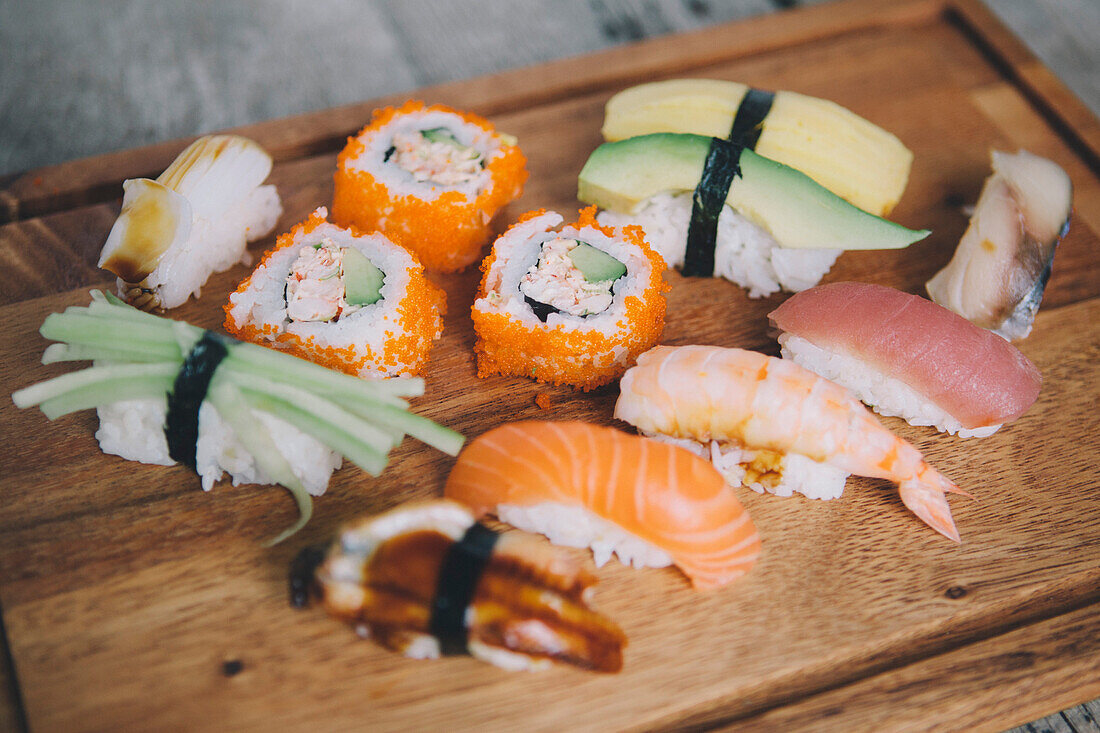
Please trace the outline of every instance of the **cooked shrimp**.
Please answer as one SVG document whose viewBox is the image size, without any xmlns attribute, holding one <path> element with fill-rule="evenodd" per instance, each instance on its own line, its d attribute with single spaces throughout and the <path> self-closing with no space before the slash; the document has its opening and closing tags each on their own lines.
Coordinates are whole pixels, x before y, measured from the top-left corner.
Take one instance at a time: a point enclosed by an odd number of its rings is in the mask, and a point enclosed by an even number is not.
<svg viewBox="0 0 1100 733">
<path fill-rule="evenodd" d="M 960 541 L 944 492 L 965 493 L 929 465 L 917 449 L 888 430 L 846 389 L 790 362 L 750 351 L 706 346 L 656 347 L 638 357 L 637 366 L 627 371 L 621 382 L 621 393 L 614 416 L 632 424 L 646 434 L 740 446 L 747 449 L 799 455 L 848 473 L 886 479 L 898 483 L 902 500 L 911 511 L 944 536 Z"/>
</svg>

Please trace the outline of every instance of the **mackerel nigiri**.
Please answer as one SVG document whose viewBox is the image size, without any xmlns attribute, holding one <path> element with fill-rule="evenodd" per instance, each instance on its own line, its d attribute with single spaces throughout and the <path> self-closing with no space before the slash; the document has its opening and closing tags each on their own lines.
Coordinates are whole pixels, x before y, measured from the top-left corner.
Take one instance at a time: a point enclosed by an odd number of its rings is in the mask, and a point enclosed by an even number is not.
<svg viewBox="0 0 1100 733">
<path fill-rule="evenodd" d="M 784 357 L 851 389 L 879 414 L 899 416 L 914 425 L 930 425 L 961 437 L 986 437 L 1023 414 L 1035 402 L 1041 387 L 1041 373 L 1024 355 L 1001 337 L 928 300 L 881 285 L 849 282 L 819 286 L 791 297 L 768 316 L 783 333 L 779 338 Z"/>
<path fill-rule="evenodd" d="M 445 495 L 469 505 L 478 516 L 490 513 L 521 529 L 546 534 L 555 544 L 592 548 L 599 566 L 614 552 L 622 562 L 639 567 L 677 565 L 699 590 L 722 586 L 748 572 L 760 553 L 760 539 L 750 518 L 718 472 L 708 462 L 683 449 L 605 427 L 579 422 L 526 421 L 499 426 L 476 439 L 462 452 L 446 483 Z"/>
<path fill-rule="evenodd" d="M 1056 246 L 1068 231 L 1072 200 L 1072 183 L 1065 171 L 1053 161 L 1022 150 L 1014 154 L 995 151 L 991 153 L 993 173 L 986 181 L 968 226 L 951 261 L 925 284 L 929 295 L 937 303 L 1009 340 L 1022 339 L 1029 334 L 1051 273 Z"/>
</svg>

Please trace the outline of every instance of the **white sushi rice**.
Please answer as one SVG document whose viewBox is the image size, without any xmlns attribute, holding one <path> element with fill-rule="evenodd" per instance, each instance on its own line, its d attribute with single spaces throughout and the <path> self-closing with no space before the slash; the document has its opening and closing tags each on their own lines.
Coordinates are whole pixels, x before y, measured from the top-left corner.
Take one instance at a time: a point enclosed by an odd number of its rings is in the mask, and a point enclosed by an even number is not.
<svg viewBox="0 0 1100 733">
<path fill-rule="evenodd" d="M 934 426 L 937 430 L 964 437 L 988 437 L 1001 428 L 1000 424 L 970 429 L 964 428 L 958 420 L 903 381 L 887 375 L 859 358 L 821 348 L 807 340 L 790 333 L 783 333 L 778 337 L 783 357 L 849 389 L 863 402 L 882 415 L 900 417 L 915 426 Z"/>
<path fill-rule="evenodd" d="M 731 487 L 745 486 L 758 493 L 768 493 L 788 498 L 797 492 L 811 499 L 835 499 L 842 495 L 849 474 L 840 469 L 796 453 L 788 453 L 781 456 L 778 467 L 769 473 L 770 480 L 746 480 L 748 473 L 747 467 L 763 453 L 729 442 L 710 441 L 706 443 L 659 434 L 649 434 L 647 437 L 684 448 L 711 462 Z"/>
<path fill-rule="evenodd" d="M 96 437 L 103 451 L 130 460 L 159 465 L 173 465 L 164 431 L 167 408 L 167 397 L 116 402 L 97 408 L 100 424 Z M 199 410 L 199 437 L 196 447 L 196 467 L 204 491 L 209 491 L 228 472 L 234 485 L 276 483 L 257 466 L 255 460 L 239 442 L 233 431 L 212 406 L 204 402 Z M 270 433 L 273 440 L 297 477 L 309 493 L 315 496 L 323 494 L 333 471 L 341 465 L 342 457 L 314 438 L 300 431 L 290 424 L 261 411 L 255 411 L 256 417 Z"/>
<path fill-rule="evenodd" d="M 534 332 L 545 326 L 551 329 L 561 324 L 567 329 L 581 329 L 588 332 L 597 332 L 609 338 L 618 335 L 623 329 L 622 323 L 626 316 L 626 297 L 633 296 L 640 297 L 649 283 L 651 263 L 635 245 L 609 236 L 595 228 L 562 227 L 559 231 L 554 228 L 563 223 L 563 217 L 555 212 L 548 212 L 513 227 L 494 244 L 495 259 L 486 277 L 486 296 L 476 300 L 474 310 L 503 313 L 521 322 L 524 327 Z M 543 243 L 560 237 L 580 240 L 610 255 L 627 267 L 627 273 L 612 284 L 612 304 L 598 315 L 576 316 L 565 313 L 550 313 L 544 325 L 526 302 L 520 287 L 521 280 L 538 261 Z M 616 360 L 626 359 L 626 350 L 614 356 Z"/>
<path fill-rule="evenodd" d="M 250 260 L 247 244 L 270 234 L 282 212 L 282 207 L 275 185 L 265 185 L 253 189 L 236 200 L 228 209 L 213 216 L 194 214 L 190 235 L 181 246 L 169 249 L 162 256 L 153 272 L 141 283 L 142 287 L 155 291 L 161 307 L 168 309 L 179 306 L 192 296 L 200 297 L 201 288 L 212 273 L 225 271 L 237 263 L 248 264 Z M 120 296 L 125 297 L 129 286 L 119 278 L 116 285 Z"/>
<path fill-rule="evenodd" d="M 769 232 L 737 213 L 730 206 L 724 206 L 719 218 L 715 256 L 714 275 L 723 277 L 749 290 L 749 298 L 765 297 L 780 290 L 799 292 L 817 284 L 830 269 L 843 250 L 836 249 L 783 248 Z M 618 227 L 627 224 L 638 224 L 644 229 L 647 241 L 664 257 L 667 266 L 679 268 L 683 265 L 692 210 L 692 192 L 673 193 L 665 192 L 646 199 L 631 215 L 605 210 L 598 215 L 599 223 Z"/>
<path fill-rule="evenodd" d="M 386 160 L 386 153 L 393 144 L 394 135 L 400 133 L 416 133 L 425 129 L 444 128 L 451 132 L 458 142 L 479 151 L 486 165 L 500 152 L 500 137 L 464 120 L 460 115 L 438 110 L 420 110 L 399 115 L 379 131 L 371 130 L 359 138 L 366 148 L 358 157 L 347 162 L 347 169 L 368 173 L 387 187 L 392 198 L 407 195 L 413 195 L 425 201 L 433 201 L 446 191 L 458 191 L 471 200 L 494 184 L 489 170 L 484 169 L 470 180 L 456 185 L 444 185 L 429 181 L 417 181 L 413 175 L 396 164 Z M 384 229 L 384 223 L 380 223 L 380 228 Z"/>
<path fill-rule="evenodd" d="M 250 288 L 230 295 L 230 316 L 239 325 L 250 324 L 260 329 L 270 326 L 274 334 L 293 333 L 305 341 L 312 339 L 312 345 L 319 349 L 331 347 L 341 349 L 351 345 L 359 349 L 368 345 L 374 354 L 385 354 L 384 344 L 389 333 L 406 331 L 400 306 L 410 283 L 409 269 L 416 266 L 413 256 L 380 233 L 360 235 L 326 222 L 298 239 L 294 245 L 277 250 L 253 272 Z M 385 276 L 378 300 L 332 322 L 293 321 L 288 318 L 284 289 L 288 275 L 302 248 L 320 244 L 326 237 L 340 247 L 353 247 L 363 253 Z M 359 372 L 359 377 L 372 378 L 401 375 L 413 365 L 401 364 L 394 366 L 368 362 Z M 424 335 L 428 339 L 438 337 L 438 332 Z M 323 208 L 318 211 L 323 217 L 328 212 Z"/>
<path fill-rule="evenodd" d="M 525 531 L 543 534 L 554 544 L 570 547 L 591 548 L 595 564 L 600 568 L 615 554 L 623 565 L 638 567 L 665 567 L 672 564 L 672 558 L 663 550 L 582 507 L 554 502 L 543 502 L 536 504 L 524 505 L 498 504 L 495 513 L 500 520 Z"/>
</svg>

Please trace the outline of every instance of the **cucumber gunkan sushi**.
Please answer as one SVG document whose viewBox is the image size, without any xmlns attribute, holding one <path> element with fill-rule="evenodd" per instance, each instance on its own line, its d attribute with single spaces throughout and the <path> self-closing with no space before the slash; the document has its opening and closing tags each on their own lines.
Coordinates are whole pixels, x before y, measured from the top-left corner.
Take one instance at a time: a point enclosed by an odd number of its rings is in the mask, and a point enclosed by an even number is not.
<svg viewBox="0 0 1100 733">
<path fill-rule="evenodd" d="M 335 369 L 365 378 L 417 374 L 427 361 L 432 342 L 441 335 L 445 294 L 425 278 L 417 258 L 379 233 L 364 234 L 328 223 L 322 206 L 309 219 L 278 238 L 277 245 L 230 297 L 226 310 L 225 329 L 243 340 L 282 350 Z"/>
<path fill-rule="evenodd" d="M 81 410 L 97 408 L 100 422 L 96 436 L 103 451 L 131 460 L 162 465 L 184 464 L 197 474 L 207 491 L 227 472 L 234 484 L 279 483 L 293 494 L 301 514 L 297 522 L 273 541 L 284 539 L 308 522 L 312 509 L 311 495 L 323 494 L 343 455 L 375 477 L 386 467 L 388 452 L 408 434 L 455 456 L 464 440 L 459 434 L 406 411 L 406 398 L 423 394 L 422 379 L 361 380 L 297 358 L 135 309 L 112 296 L 93 291 L 91 304 L 48 315 L 39 332 L 54 341 L 43 354 L 42 363 L 92 361 L 94 365 L 15 391 L 11 398 L 19 409 L 37 405 L 50 420 Z"/>
<path fill-rule="evenodd" d="M 483 280 L 472 310 L 480 377 L 499 374 L 533 377 L 538 380 L 590 389 L 619 377 L 634 361 L 635 357 L 655 344 L 664 327 L 666 285 L 662 279 L 664 264 L 660 257 L 645 241 L 640 227 L 613 228 L 597 224 L 594 206 L 582 211 L 576 224 L 561 226 L 564 218 L 555 212 L 537 211 L 526 214 L 494 243 L 493 250 L 482 265 Z"/>
<path fill-rule="evenodd" d="M 334 189 L 333 220 L 341 225 L 352 225 L 364 231 L 382 231 L 395 242 L 415 253 L 426 268 L 441 271 L 458 271 L 478 259 L 491 234 L 491 221 L 498 211 L 521 194 L 527 176 L 526 159 L 511 137 L 497 133 L 489 122 L 477 116 L 456 111 L 441 105 L 425 106 L 422 102 L 410 101 L 399 108 L 386 108 L 375 112 L 372 121 L 348 142 L 339 157 Z"/>
</svg>

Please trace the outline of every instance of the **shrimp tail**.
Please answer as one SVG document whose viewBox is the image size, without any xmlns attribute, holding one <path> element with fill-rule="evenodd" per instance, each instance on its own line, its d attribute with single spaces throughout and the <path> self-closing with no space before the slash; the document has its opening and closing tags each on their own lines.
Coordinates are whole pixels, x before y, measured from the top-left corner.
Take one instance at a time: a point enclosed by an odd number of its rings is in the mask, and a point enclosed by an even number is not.
<svg viewBox="0 0 1100 733">
<path fill-rule="evenodd" d="M 960 536 L 951 515 L 950 509 L 946 499 L 946 492 L 964 493 L 948 479 L 926 464 L 916 477 L 901 481 L 899 485 L 901 497 L 905 505 L 923 521 L 937 531 L 956 542 L 960 542 Z"/>
</svg>

